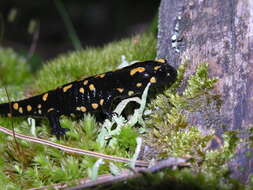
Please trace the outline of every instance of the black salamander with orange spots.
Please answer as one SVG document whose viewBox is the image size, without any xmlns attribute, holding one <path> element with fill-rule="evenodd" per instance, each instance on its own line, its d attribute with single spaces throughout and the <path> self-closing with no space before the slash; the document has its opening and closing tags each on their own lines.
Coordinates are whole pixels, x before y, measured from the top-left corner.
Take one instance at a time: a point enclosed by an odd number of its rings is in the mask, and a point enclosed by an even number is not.
<svg viewBox="0 0 253 190">
<path fill-rule="evenodd" d="M 115 100 L 121 100 L 135 96 L 140 96 L 149 82 L 151 83 L 151 88 L 154 86 L 159 86 L 170 85 L 176 80 L 177 72 L 173 67 L 169 65 L 165 59 L 157 59 L 159 60 L 152 61 L 138 62 L 129 66 L 120 69 L 89 77 L 82 80 L 72 82 L 45 93 L 22 100 L 8 103 L 0 104 L 0 115 L 11 117 L 23 116 L 44 117 L 48 118 L 53 134 L 59 137 L 65 135 L 66 129 L 61 127 L 59 120 L 61 115 L 71 115 L 73 114 L 79 116 L 87 112 L 91 112 L 100 111 L 110 118 L 112 114 L 112 105 Z"/>
</svg>

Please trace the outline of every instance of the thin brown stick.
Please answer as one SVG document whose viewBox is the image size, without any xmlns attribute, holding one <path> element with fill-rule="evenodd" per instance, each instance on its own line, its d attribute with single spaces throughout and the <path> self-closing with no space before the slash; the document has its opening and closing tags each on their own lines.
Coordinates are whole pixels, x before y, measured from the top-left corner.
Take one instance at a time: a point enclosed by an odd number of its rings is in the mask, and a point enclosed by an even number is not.
<svg viewBox="0 0 253 190">
<path fill-rule="evenodd" d="M 89 156 L 95 157 L 118 162 L 129 163 L 131 162 L 131 159 L 120 157 L 108 155 L 96 152 L 85 150 L 77 148 L 70 147 L 55 143 L 42 139 L 34 137 L 28 136 L 18 133 L 15 132 L 15 137 L 19 138 L 20 139 L 26 140 L 30 142 L 33 142 L 49 146 L 68 152 L 70 152 L 84 155 Z M 138 160 L 135 162 L 135 166 L 146 167 L 148 167 L 149 163 L 149 162 Z M 0 127 L 0 131 L 1 131 L 12 136 L 14 136 L 12 131 L 8 129 L 1 126 Z"/>
<path fill-rule="evenodd" d="M 5 28 L 4 21 L 4 19 L 2 13 L 0 13 L 0 46 L 3 41 Z"/>
<path fill-rule="evenodd" d="M 11 116 L 11 123 L 12 131 L 12 135 L 14 139 L 15 145 L 16 143 L 17 150 L 19 153 L 19 155 L 24 155 L 20 153 L 22 153 L 22 151 L 16 137 L 15 133 L 14 126 L 12 118 L 13 112 L 11 104 L 10 97 L 9 95 L 6 87 L 4 87 L 5 91 L 9 104 L 9 108 Z"/>
<path fill-rule="evenodd" d="M 188 167 L 191 165 L 186 161 L 189 159 L 181 158 L 170 157 L 166 159 L 156 163 L 155 165 L 149 168 L 135 168 L 133 171 L 131 170 L 124 169 L 119 175 L 115 176 L 111 174 L 105 174 L 98 177 L 97 180 L 93 180 L 86 178 L 81 179 L 73 181 L 66 183 L 54 184 L 52 185 L 29 189 L 32 190 L 36 190 L 55 189 L 76 190 L 90 188 L 99 186 L 104 185 L 104 186 L 118 182 L 130 179 L 140 177 L 144 174 L 147 173 L 154 173 L 162 170 L 167 168 L 182 167 Z M 74 187 L 68 187 L 72 184 L 79 184 Z"/>
<path fill-rule="evenodd" d="M 40 26 L 38 22 L 37 21 L 37 25 L 34 34 L 33 32 L 32 44 L 31 44 L 27 58 L 29 60 L 33 55 L 37 46 L 37 43 L 39 38 Z"/>
</svg>

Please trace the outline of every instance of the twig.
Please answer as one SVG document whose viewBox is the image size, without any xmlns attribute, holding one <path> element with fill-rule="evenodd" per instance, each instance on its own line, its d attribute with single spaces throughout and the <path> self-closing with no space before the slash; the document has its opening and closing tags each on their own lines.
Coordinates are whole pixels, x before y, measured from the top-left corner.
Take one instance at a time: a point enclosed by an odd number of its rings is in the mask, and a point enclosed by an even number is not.
<svg viewBox="0 0 253 190">
<path fill-rule="evenodd" d="M 5 28 L 4 21 L 4 19 L 2 13 L 0 13 L 0 45 L 2 41 L 3 41 Z"/>
<path fill-rule="evenodd" d="M 35 51 L 37 44 L 39 38 L 40 26 L 38 23 L 37 26 L 33 34 L 32 43 L 30 47 L 29 52 L 27 57 L 28 61 L 33 55 Z"/>
<path fill-rule="evenodd" d="M 19 153 L 19 155 L 22 155 L 24 155 L 20 153 L 22 153 L 22 151 L 16 137 L 14 127 L 12 118 L 13 112 L 12 108 L 9 94 L 6 87 L 4 85 L 5 92 L 9 103 L 9 107 L 11 118 L 12 135 L 14 139 L 17 149 L 17 150 Z"/>
<path fill-rule="evenodd" d="M 15 137 L 21 139 L 49 146 L 56 148 L 57 148 L 64 151 L 69 152 L 80 154 L 88 156 L 91 156 L 108 160 L 119 162 L 127 163 L 131 163 L 131 159 L 120 157 L 108 155 L 96 152 L 80 149 L 66 146 L 42 139 L 34 137 L 28 136 L 18 133 L 15 132 Z M 135 163 L 136 166 L 144 167 L 148 167 L 149 163 L 145 161 L 137 160 Z M 14 136 L 12 131 L 1 126 L 0 127 L 0 131 L 1 131 L 12 136 Z"/>
<path fill-rule="evenodd" d="M 64 5 L 61 0 L 54 0 L 54 2 L 59 13 L 62 18 L 67 30 L 69 37 L 70 38 L 75 49 L 78 50 L 82 49 L 82 46 L 80 40 L 79 40 L 73 25 L 68 14 L 67 13 L 65 8 Z"/>
<path fill-rule="evenodd" d="M 154 173 L 162 170 L 167 168 L 182 167 L 189 167 L 190 165 L 191 164 L 187 163 L 187 159 L 171 157 L 156 163 L 156 165 L 150 168 L 135 168 L 133 173 L 131 170 L 123 170 L 120 174 L 120 175 L 115 176 L 111 174 L 105 174 L 98 177 L 96 181 L 87 178 L 79 179 L 77 182 L 75 179 L 74 183 L 73 182 L 57 184 L 35 188 L 29 189 L 31 190 L 35 190 L 56 189 L 74 190 L 78 190 L 95 187 L 103 185 L 107 185 L 126 180 L 143 176 L 143 174 L 148 173 Z M 76 186 L 68 188 L 68 184 L 80 184 Z"/>
</svg>

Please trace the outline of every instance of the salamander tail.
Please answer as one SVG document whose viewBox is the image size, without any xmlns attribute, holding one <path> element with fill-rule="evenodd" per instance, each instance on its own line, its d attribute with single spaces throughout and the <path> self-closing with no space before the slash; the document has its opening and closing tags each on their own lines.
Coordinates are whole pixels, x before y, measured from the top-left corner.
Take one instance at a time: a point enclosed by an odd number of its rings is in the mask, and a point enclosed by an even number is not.
<svg viewBox="0 0 253 190">
<path fill-rule="evenodd" d="M 2 103 L 4 104 L 0 104 L 0 116 L 4 116 L 5 117 L 9 116 L 9 117 L 14 114 L 11 114 L 10 108 L 10 104 L 8 103 Z"/>
</svg>

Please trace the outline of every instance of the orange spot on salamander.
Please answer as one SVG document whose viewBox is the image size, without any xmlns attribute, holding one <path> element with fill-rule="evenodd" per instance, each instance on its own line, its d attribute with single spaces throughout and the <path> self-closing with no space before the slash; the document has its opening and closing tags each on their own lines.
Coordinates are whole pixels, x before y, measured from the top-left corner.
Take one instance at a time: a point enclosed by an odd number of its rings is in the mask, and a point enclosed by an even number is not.
<svg viewBox="0 0 253 190">
<path fill-rule="evenodd" d="M 157 59 L 154 61 L 161 63 L 166 63 L 166 60 L 162 58 L 158 59 Z"/>
<path fill-rule="evenodd" d="M 137 87 L 141 87 L 142 85 L 142 83 L 137 83 L 136 85 Z"/>
<path fill-rule="evenodd" d="M 83 84 L 86 85 L 88 84 L 88 80 L 84 80 Z"/>
<path fill-rule="evenodd" d="M 47 112 L 50 112 L 54 110 L 54 108 L 50 108 L 50 110 L 49 108 Z"/>
<path fill-rule="evenodd" d="M 86 107 L 82 106 L 80 107 L 76 107 L 76 110 L 80 111 L 85 112 L 87 111 Z"/>
<path fill-rule="evenodd" d="M 140 73 L 145 71 L 145 68 L 143 67 L 139 67 L 132 69 L 130 72 L 130 74 L 131 76 L 138 72 L 140 72 Z"/>
<path fill-rule="evenodd" d="M 128 96 L 132 96 L 134 93 L 134 91 L 129 91 L 128 94 Z"/>
<path fill-rule="evenodd" d="M 156 83 L 156 78 L 155 77 L 151 77 L 150 80 L 151 83 Z"/>
<path fill-rule="evenodd" d="M 154 70 L 157 70 L 161 68 L 161 66 L 156 66 L 155 65 Z"/>
<path fill-rule="evenodd" d="M 23 108 L 21 107 L 19 107 L 19 111 L 18 109 L 19 113 L 23 114 L 21 113 L 23 113 Z"/>
<path fill-rule="evenodd" d="M 86 112 L 87 111 L 86 107 L 82 106 L 81 105 L 80 109 L 82 112 Z"/>
<path fill-rule="evenodd" d="M 63 92 L 65 92 L 71 88 L 72 86 L 72 84 L 70 84 L 64 87 L 63 88 Z"/>
<path fill-rule="evenodd" d="M 13 106 L 14 109 L 17 110 L 18 110 L 19 106 L 18 103 L 14 103 Z"/>
<path fill-rule="evenodd" d="M 100 74 L 95 77 L 97 77 L 101 78 L 105 77 L 105 74 Z"/>
<path fill-rule="evenodd" d="M 91 91 L 95 90 L 95 86 L 92 84 L 91 85 L 90 83 L 89 88 Z"/>
<path fill-rule="evenodd" d="M 101 107 L 104 103 L 104 99 L 100 99 L 99 105 L 100 103 Z"/>
<path fill-rule="evenodd" d="M 92 105 L 91 105 L 93 109 L 97 109 L 98 108 L 98 104 L 96 103 L 92 103 Z"/>
<path fill-rule="evenodd" d="M 121 93 L 125 90 L 122 88 L 116 88 L 117 91 Z"/>
<path fill-rule="evenodd" d="M 83 94 L 84 92 L 84 88 L 81 88 L 80 87 L 79 92 Z"/>
<path fill-rule="evenodd" d="M 43 101 L 47 101 L 48 95 L 48 93 L 45 93 L 42 97 Z"/>
<path fill-rule="evenodd" d="M 27 105 L 27 107 L 26 107 L 28 112 L 30 112 L 32 110 L 32 106 L 31 105 Z"/>
</svg>

